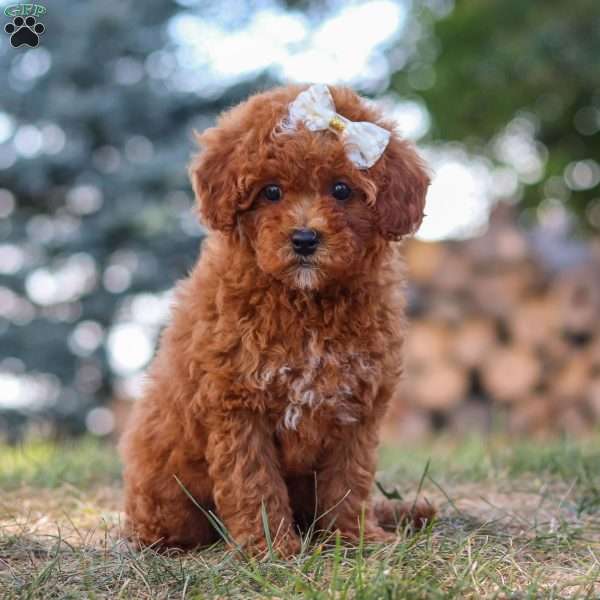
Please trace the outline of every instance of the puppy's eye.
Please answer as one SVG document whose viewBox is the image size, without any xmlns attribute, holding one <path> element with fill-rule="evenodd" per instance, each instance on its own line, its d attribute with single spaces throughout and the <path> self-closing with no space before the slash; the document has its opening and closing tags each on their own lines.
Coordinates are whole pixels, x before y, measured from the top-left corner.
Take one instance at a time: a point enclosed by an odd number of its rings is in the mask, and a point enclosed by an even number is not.
<svg viewBox="0 0 600 600">
<path fill-rule="evenodd" d="M 271 184 L 266 186 L 262 191 L 262 195 L 268 200 L 272 202 L 278 202 L 282 197 L 282 191 L 280 187 L 276 185 Z"/>
<path fill-rule="evenodd" d="M 347 184 L 343 182 L 336 182 L 333 186 L 331 192 L 332 196 L 336 199 L 342 201 L 347 200 L 350 196 L 352 192 L 351 188 Z"/>
</svg>

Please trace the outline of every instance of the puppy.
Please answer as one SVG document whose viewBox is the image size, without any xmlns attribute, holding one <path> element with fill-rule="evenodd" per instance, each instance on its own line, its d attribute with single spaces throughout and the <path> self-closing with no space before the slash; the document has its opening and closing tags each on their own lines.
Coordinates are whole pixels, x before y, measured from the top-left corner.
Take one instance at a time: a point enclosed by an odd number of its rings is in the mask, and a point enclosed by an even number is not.
<svg viewBox="0 0 600 600">
<path fill-rule="evenodd" d="M 373 107 L 347 88 L 289 86 L 258 94 L 219 117 L 218 124 L 198 137 L 201 150 L 191 164 L 190 173 L 202 219 L 210 231 L 199 260 L 189 277 L 178 284 L 171 319 L 149 371 L 145 392 L 134 410 L 121 445 L 124 467 L 126 514 L 130 533 L 142 543 L 189 548 L 212 543 L 219 537 L 208 515 L 215 514 L 233 540 L 252 555 L 266 550 L 265 527 L 269 530 L 273 545 L 284 557 L 300 551 L 299 529 L 315 522 L 319 529 L 337 531 L 347 540 L 387 541 L 391 535 L 384 530 L 407 518 L 426 520 L 434 513 L 427 503 L 407 508 L 372 499 L 378 432 L 400 375 L 403 313 L 402 272 L 396 241 L 415 230 L 421 222 L 429 177 L 416 152 Z"/>
</svg>

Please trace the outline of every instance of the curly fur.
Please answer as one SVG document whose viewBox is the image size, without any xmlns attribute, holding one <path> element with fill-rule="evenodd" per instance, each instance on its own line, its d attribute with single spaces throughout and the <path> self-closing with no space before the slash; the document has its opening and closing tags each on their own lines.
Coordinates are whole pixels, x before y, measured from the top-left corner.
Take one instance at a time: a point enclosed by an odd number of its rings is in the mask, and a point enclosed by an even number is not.
<svg viewBox="0 0 600 600">
<path fill-rule="evenodd" d="M 264 549 L 263 506 L 278 550 L 286 556 L 299 550 L 298 528 L 320 516 L 319 527 L 339 530 L 347 539 L 356 539 L 363 512 L 365 537 L 370 540 L 390 539 L 381 526 L 392 527 L 407 514 L 407 508 L 371 501 L 379 427 L 399 376 L 402 335 L 402 276 L 396 240 L 413 231 L 421 221 L 428 176 L 415 151 L 394 132 L 393 127 L 349 89 L 331 87 L 337 111 L 352 120 L 371 120 L 393 132 L 388 148 L 372 168 L 361 172 L 347 159 L 341 140 L 329 131 L 311 133 L 301 126 L 292 135 L 280 129 L 289 104 L 303 88 L 293 85 L 259 94 L 221 116 L 216 126 L 199 136 L 201 150 L 189 168 L 201 215 L 211 231 L 195 269 L 177 288 L 171 323 L 163 333 L 142 400 L 138 401 L 122 443 L 127 517 L 131 533 L 143 543 L 185 547 L 209 544 L 218 537 L 205 516 L 181 489 L 175 475 L 200 505 L 218 515 L 235 541 L 256 553 Z M 308 226 L 319 231 L 323 239 L 314 257 L 301 263 L 289 244 L 292 229 Z M 329 195 L 333 181 L 346 181 L 355 191 L 343 204 Z M 275 204 L 260 194 L 265 184 L 279 184 L 285 195 Z M 412 518 L 431 518 L 431 506 L 417 505 Z"/>
</svg>

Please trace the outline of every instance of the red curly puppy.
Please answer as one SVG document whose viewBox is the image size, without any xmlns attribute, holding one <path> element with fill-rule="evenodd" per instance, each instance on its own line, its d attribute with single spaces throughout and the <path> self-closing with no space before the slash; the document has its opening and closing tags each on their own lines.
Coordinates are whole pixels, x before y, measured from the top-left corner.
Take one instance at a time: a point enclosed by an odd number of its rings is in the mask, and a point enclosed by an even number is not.
<svg viewBox="0 0 600 600">
<path fill-rule="evenodd" d="M 311 127 L 310 114 L 302 121 L 290 119 L 291 105 L 306 87 L 291 86 L 256 95 L 228 112 L 198 138 L 202 149 L 189 168 L 203 219 L 211 231 L 192 274 L 178 285 L 171 323 L 164 332 L 143 398 L 138 402 L 122 442 L 127 518 L 131 534 L 144 543 L 188 547 L 212 543 L 218 536 L 205 515 L 183 490 L 177 478 L 199 505 L 216 514 L 234 540 L 253 554 L 266 549 L 263 516 L 266 512 L 275 547 L 285 556 L 300 550 L 298 528 L 317 519 L 319 528 L 339 531 L 347 539 L 356 540 L 362 523 L 365 539 L 380 542 L 391 538 L 384 530 L 403 518 L 430 518 L 431 506 L 419 504 L 410 516 L 406 507 L 371 499 L 379 428 L 399 377 L 402 336 L 402 274 L 395 241 L 420 225 L 429 178 L 415 151 L 394 132 L 393 126 L 348 88 L 313 86 L 334 101 L 335 113 L 324 130 Z M 375 151 L 368 131 L 349 132 L 358 121 L 376 130 Z"/>
</svg>

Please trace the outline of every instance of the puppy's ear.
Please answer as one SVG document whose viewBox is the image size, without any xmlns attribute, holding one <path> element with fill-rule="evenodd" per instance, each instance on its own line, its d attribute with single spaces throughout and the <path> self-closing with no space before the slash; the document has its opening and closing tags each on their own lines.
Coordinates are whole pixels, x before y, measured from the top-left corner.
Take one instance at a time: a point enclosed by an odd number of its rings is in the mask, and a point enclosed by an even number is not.
<svg viewBox="0 0 600 600">
<path fill-rule="evenodd" d="M 410 144 L 392 135 L 389 144 L 380 160 L 382 164 L 377 166 L 383 173 L 380 180 L 375 206 L 378 217 L 378 224 L 381 235 L 387 240 L 397 240 L 403 236 L 414 232 L 419 226 L 422 220 L 426 193 L 430 180 L 425 164 Z"/>
<path fill-rule="evenodd" d="M 202 221 L 211 229 L 227 232 L 235 228 L 237 212 L 249 206 L 251 199 L 244 199 L 244 190 L 242 185 L 241 174 L 242 166 L 237 156 L 236 143 L 218 127 L 206 129 L 201 135 L 195 134 L 201 150 L 193 159 L 189 168 L 189 174 L 196 197 Z"/>
</svg>

